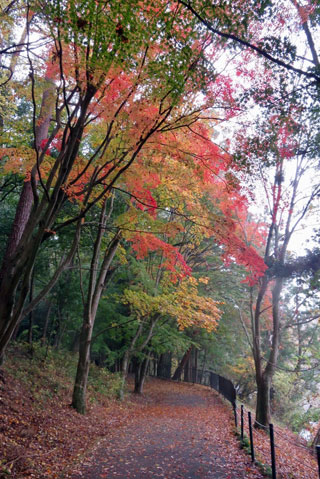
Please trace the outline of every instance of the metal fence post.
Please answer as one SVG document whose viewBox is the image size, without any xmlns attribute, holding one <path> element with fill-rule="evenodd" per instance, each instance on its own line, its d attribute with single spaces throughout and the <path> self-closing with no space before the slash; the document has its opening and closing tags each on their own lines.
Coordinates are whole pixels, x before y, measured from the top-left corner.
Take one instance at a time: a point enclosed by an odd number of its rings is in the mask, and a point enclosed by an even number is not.
<svg viewBox="0 0 320 479">
<path fill-rule="evenodd" d="M 254 451 L 253 437 L 252 424 L 251 413 L 249 410 L 248 414 L 249 426 L 250 439 L 251 451 L 252 462 L 254 462 L 255 458 Z"/>
<path fill-rule="evenodd" d="M 317 456 L 318 465 L 319 479 L 320 477 L 320 445 L 318 445 L 316 446 Z"/>
<path fill-rule="evenodd" d="M 237 411 L 236 403 L 233 404 L 234 417 L 235 421 L 235 426 L 237 430 L 238 427 Z"/>
<path fill-rule="evenodd" d="M 245 406 L 241 405 L 241 441 L 243 441 L 244 435 L 244 407 Z"/>
<path fill-rule="evenodd" d="M 272 479 L 276 479 L 276 465 L 275 450 L 274 437 L 274 433 L 273 424 L 269 424 L 270 438 L 271 455 L 272 469 Z"/>
</svg>

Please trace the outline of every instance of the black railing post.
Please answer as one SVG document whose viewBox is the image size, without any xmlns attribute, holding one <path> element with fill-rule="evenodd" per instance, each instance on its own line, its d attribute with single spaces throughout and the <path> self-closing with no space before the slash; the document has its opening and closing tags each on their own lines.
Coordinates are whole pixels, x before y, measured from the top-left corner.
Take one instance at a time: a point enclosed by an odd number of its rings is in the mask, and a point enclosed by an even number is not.
<svg viewBox="0 0 320 479">
<path fill-rule="evenodd" d="M 269 424 L 270 438 L 271 455 L 272 471 L 272 479 L 276 479 L 276 465 L 275 450 L 274 437 L 274 433 L 273 424 Z"/>
<path fill-rule="evenodd" d="M 243 441 L 244 435 L 244 407 L 245 406 L 241 405 L 241 441 Z"/>
<path fill-rule="evenodd" d="M 320 445 L 318 445 L 316 446 L 317 456 L 318 465 L 319 479 L 320 477 Z"/>
<path fill-rule="evenodd" d="M 253 435 L 252 426 L 251 413 L 249 410 L 248 414 L 249 426 L 250 442 L 251 448 L 251 452 L 252 462 L 254 462 L 255 458 L 254 452 Z"/>
<path fill-rule="evenodd" d="M 235 424 L 236 430 L 238 427 L 237 411 L 236 403 L 233 403 L 233 408 L 234 414 Z"/>
</svg>

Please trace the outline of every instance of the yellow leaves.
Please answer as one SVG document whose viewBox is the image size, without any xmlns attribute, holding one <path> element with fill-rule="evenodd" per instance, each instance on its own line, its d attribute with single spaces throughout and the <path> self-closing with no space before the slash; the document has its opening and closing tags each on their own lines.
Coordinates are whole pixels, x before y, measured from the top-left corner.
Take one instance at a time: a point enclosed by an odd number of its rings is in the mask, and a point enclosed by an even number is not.
<svg viewBox="0 0 320 479">
<path fill-rule="evenodd" d="M 192 277 L 189 277 L 181 282 L 179 288 L 175 294 L 175 301 L 173 302 L 173 306 L 177 315 L 177 321 L 180 329 L 182 330 L 192 326 L 204 328 L 208 331 L 213 331 L 217 326 L 219 320 L 222 314 L 218 307 L 221 302 L 218 302 L 209 297 L 199 296 L 197 288 L 199 281 Z M 208 278 L 201 278 L 200 282 L 204 282 L 206 284 Z"/>
<path fill-rule="evenodd" d="M 124 265 L 128 263 L 126 256 L 127 253 L 125 249 L 122 245 L 119 245 L 117 249 L 116 255 L 121 265 Z"/>
<path fill-rule="evenodd" d="M 180 330 L 193 326 L 203 328 L 210 332 L 216 329 L 217 325 L 222 313 L 218 307 L 221 302 L 218 302 L 209 297 L 199 296 L 198 291 L 198 284 L 201 283 L 207 284 L 209 278 L 201 278 L 198 280 L 192 276 L 183 280 L 175 291 L 171 293 L 167 292 L 157 296 L 152 296 L 142 291 L 125 290 L 122 300 L 125 304 L 130 304 L 132 310 L 134 310 L 138 318 L 157 315 L 155 314 L 168 315 L 176 319 Z"/>
<path fill-rule="evenodd" d="M 138 318 L 149 316 L 162 312 L 161 303 L 163 296 L 161 295 L 155 297 L 148 294 L 143 291 L 137 291 L 126 289 L 123 294 L 122 301 L 125 304 L 129 304 L 132 310 L 134 310 Z"/>
</svg>

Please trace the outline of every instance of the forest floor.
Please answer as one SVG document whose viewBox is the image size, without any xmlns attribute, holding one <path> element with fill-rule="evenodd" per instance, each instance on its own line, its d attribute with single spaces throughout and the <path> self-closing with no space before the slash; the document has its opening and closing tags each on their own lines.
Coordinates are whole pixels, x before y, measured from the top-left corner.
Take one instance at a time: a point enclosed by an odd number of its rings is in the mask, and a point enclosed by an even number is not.
<svg viewBox="0 0 320 479">
<path fill-rule="evenodd" d="M 145 392 L 141 397 L 128 392 L 123 402 L 115 401 L 100 391 L 113 381 L 104 375 L 91 381 L 87 416 L 78 415 L 70 406 L 74 367 L 64 353 L 54 359 L 46 358 L 46 362 L 39 363 L 38 358 L 26 359 L 26 353 L 16 350 L 14 356 L 6 364 L 0 379 L 0 478 L 25 479 L 157 479 L 260 479 L 264 477 L 258 468 L 252 464 L 248 453 L 239 447 L 239 440 L 235 434 L 233 415 L 230 405 L 211 389 L 203 386 L 147 378 Z M 298 441 L 296 435 L 276 425 L 276 431 L 278 479 L 318 479 L 316 462 L 305 446 Z M 268 436 L 262 431 L 255 431 L 256 454 L 261 463 L 270 464 Z M 70 367 L 70 376 L 66 377 L 65 366 Z"/>
</svg>

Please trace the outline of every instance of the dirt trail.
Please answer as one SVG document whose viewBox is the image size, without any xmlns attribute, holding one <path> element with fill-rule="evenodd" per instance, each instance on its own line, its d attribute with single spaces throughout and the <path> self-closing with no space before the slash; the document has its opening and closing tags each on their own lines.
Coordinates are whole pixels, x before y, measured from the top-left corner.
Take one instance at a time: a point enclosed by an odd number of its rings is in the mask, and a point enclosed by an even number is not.
<svg viewBox="0 0 320 479">
<path fill-rule="evenodd" d="M 233 419 L 231 410 L 218 395 L 208 388 L 180 383 L 178 384 L 166 381 L 149 380 L 143 398 L 133 397 L 132 413 L 124 425 L 107 432 L 105 438 L 99 444 L 91 457 L 84 461 L 70 477 L 72 479 L 84 478 L 89 479 L 158 479 L 263 479 L 262 474 L 251 464 L 250 459 L 243 451 L 239 450 L 238 442 L 233 433 Z"/>
</svg>

